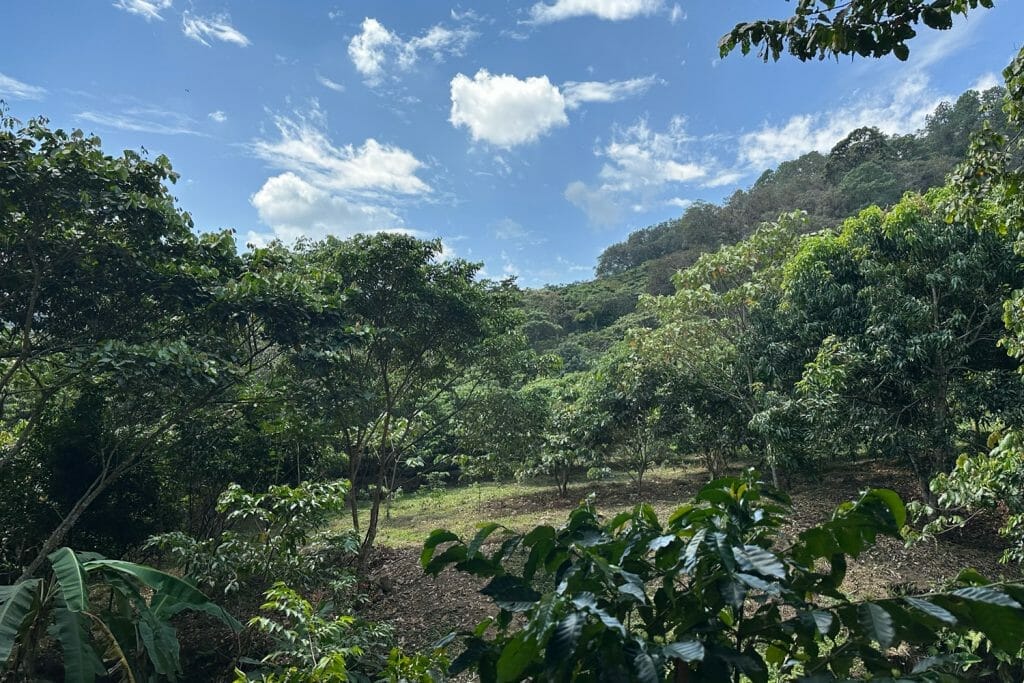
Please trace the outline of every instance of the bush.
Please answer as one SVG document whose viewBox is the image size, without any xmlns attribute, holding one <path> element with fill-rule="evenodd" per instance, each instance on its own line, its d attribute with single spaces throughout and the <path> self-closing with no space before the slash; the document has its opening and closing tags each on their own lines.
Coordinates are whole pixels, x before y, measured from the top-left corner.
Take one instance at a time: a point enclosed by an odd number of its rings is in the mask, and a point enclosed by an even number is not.
<svg viewBox="0 0 1024 683">
<path fill-rule="evenodd" d="M 464 635 L 465 651 L 450 665 L 449 675 L 474 668 L 482 680 L 709 681 L 826 680 L 860 678 L 938 679 L 935 670 L 949 662 L 939 657 L 918 661 L 909 671 L 889 653 L 903 642 L 920 649 L 940 643 L 948 634 L 982 633 L 998 651 L 1016 654 L 1024 641 L 1024 585 L 990 583 L 971 569 L 962 573 L 956 587 L 947 592 L 863 600 L 851 598 L 842 591 L 848 557 L 856 558 L 882 534 L 897 537 L 906 521 L 905 506 L 894 492 L 877 488 L 838 508 L 831 520 L 801 532 L 790 546 L 776 548 L 777 536 L 790 511 L 788 497 L 760 484 L 749 474 L 743 478 L 721 478 L 705 486 L 690 504 L 680 507 L 663 523 L 646 503 L 606 521 L 588 503 L 573 511 L 564 527 L 538 526 L 524 535 L 511 536 L 489 554 L 481 550 L 488 536 L 501 527 L 488 523 L 469 543 L 444 529 L 431 533 L 420 558 L 427 573 L 435 575 L 447 567 L 490 579 L 482 591 L 500 608 L 497 618 Z"/>
<path fill-rule="evenodd" d="M 171 552 L 186 573 L 211 589 L 230 593 L 246 588 L 263 591 L 276 580 L 305 588 L 342 577 L 341 566 L 358 551 L 359 542 L 353 533 L 329 534 L 323 532 L 332 518 L 343 510 L 348 486 L 345 481 L 320 483 L 304 483 L 297 487 L 273 486 L 264 494 L 253 494 L 233 484 L 220 497 L 217 509 L 225 517 L 228 529 L 214 539 L 198 540 L 182 532 L 167 533 L 151 538 L 147 546 Z"/>
</svg>

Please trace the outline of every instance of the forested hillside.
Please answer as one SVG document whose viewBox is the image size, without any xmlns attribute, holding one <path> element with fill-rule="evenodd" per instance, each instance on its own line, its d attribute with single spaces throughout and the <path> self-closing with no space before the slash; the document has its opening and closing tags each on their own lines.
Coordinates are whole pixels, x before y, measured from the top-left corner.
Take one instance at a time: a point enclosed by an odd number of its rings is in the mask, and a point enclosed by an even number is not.
<svg viewBox="0 0 1024 683">
<path fill-rule="evenodd" d="M 1000 103 L 1006 91 L 999 87 L 984 92 L 967 91 L 954 102 L 943 102 L 929 115 L 924 129 L 908 135 L 886 135 L 871 127 L 854 130 L 824 155 L 814 151 L 765 171 L 748 190 L 738 190 L 719 205 L 699 201 L 686 209 L 680 218 L 635 231 L 625 241 L 608 247 L 598 258 L 595 280 L 525 291 L 524 299 L 527 321 L 524 330 L 536 351 L 557 353 L 571 370 L 585 367 L 630 325 L 616 323 L 621 317 L 634 311 L 639 294 L 668 294 L 674 291 L 672 279 L 676 271 L 691 266 L 700 255 L 749 236 L 759 225 L 789 211 L 805 211 L 808 217 L 802 229 L 809 232 L 837 226 L 846 218 L 871 205 L 892 206 L 906 192 L 921 192 L 940 185 L 967 152 L 971 134 L 986 124 L 1005 134 L 1009 127 Z"/>
</svg>

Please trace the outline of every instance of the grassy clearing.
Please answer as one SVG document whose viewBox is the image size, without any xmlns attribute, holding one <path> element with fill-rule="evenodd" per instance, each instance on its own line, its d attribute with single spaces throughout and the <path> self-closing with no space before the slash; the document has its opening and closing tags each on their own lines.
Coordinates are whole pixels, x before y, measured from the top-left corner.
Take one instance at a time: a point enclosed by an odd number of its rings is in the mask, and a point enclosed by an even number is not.
<svg viewBox="0 0 1024 683">
<path fill-rule="evenodd" d="M 697 471 L 693 468 L 661 468 L 648 473 L 643 496 L 636 496 L 634 484 L 625 475 L 602 481 L 585 481 L 573 484 L 565 497 L 560 497 L 555 486 L 544 480 L 525 482 L 492 482 L 455 486 L 432 491 L 424 490 L 400 496 L 392 505 L 390 519 L 382 519 L 378 542 L 384 546 L 398 548 L 419 547 L 433 529 L 445 528 L 463 536 L 472 534 L 481 522 L 497 522 L 515 531 L 523 531 L 539 524 L 559 524 L 564 522 L 568 512 L 590 493 L 599 492 L 598 503 L 605 514 L 613 514 L 629 508 L 642 499 L 663 510 L 671 509 L 685 501 L 685 497 L 666 496 L 662 491 L 666 482 L 692 480 Z M 612 489 L 617 495 L 607 496 Z"/>
</svg>

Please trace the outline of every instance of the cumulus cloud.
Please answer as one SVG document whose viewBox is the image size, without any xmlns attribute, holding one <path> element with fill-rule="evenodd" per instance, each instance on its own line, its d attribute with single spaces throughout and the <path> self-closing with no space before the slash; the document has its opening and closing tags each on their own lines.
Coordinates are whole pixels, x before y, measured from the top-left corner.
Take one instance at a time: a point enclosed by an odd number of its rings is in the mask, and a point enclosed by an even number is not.
<svg viewBox="0 0 1024 683">
<path fill-rule="evenodd" d="M 208 118 L 217 123 L 222 123 L 226 122 L 228 118 L 226 113 L 220 110 L 219 110 L 208 113 Z"/>
<path fill-rule="evenodd" d="M 554 127 L 567 125 L 566 101 L 559 89 L 545 76 L 520 79 L 511 75 L 494 75 L 482 68 L 472 79 L 459 72 L 451 81 L 451 107 L 450 122 L 456 127 L 464 126 L 469 129 L 472 139 L 485 141 L 500 147 L 509 147 L 535 141 Z"/>
<path fill-rule="evenodd" d="M 653 75 L 619 81 L 603 81 L 568 82 L 559 87 L 553 84 L 546 75 L 523 78 L 507 74 L 493 74 L 481 68 L 472 79 L 460 72 L 450 82 L 451 111 L 449 121 L 456 127 L 467 127 L 474 141 L 483 141 L 499 147 L 507 148 L 535 141 L 554 128 L 567 125 L 569 121 L 567 112 L 588 103 L 605 103 L 614 102 L 646 92 L 657 80 Z"/>
<path fill-rule="evenodd" d="M 163 21 L 160 12 L 169 8 L 172 6 L 172 0 L 117 0 L 113 6 L 124 11 L 141 16 L 148 22 L 154 19 Z"/>
<path fill-rule="evenodd" d="M 765 124 L 759 129 L 741 136 L 739 143 L 739 162 L 754 170 L 762 170 L 814 150 L 826 152 L 854 129 L 870 125 L 888 134 L 900 134 L 915 131 L 924 125 L 927 117 L 942 99 L 931 90 L 927 76 L 919 72 L 911 74 L 892 90 L 887 89 L 882 93 L 860 98 L 854 105 L 825 112 L 793 116 L 780 125 Z"/>
<path fill-rule="evenodd" d="M 186 11 L 182 17 L 182 31 L 188 37 L 209 47 L 211 40 L 230 43 L 242 47 L 250 46 L 250 40 L 243 34 L 231 25 L 229 17 L 225 14 L 221 14 L 209 17 L 201 17 Z"/>
<path fill-rule="evenodd" d="M 600 82 L 602 81 L 568 82 L 563 84 L 561 89 L 566 101 L 566 106 L 571 109 L 579 107 L 582 103 L 595 102 L 607 103 L 618 101 L 645 93 L 657 80 L 654 75 L 619 81 Z"/>
<path fill-rule="evenodd" d="M 530 20 L 535 23 L 550 23 L 585 16 L 593 16 L 603 20 L 616 21 L 632 19 L 639 16 L 648 16 L 663 10 L 665 0 L 557 0 L 552 4 L 540 2 L 530 8 Z"/>
<path fill-rule="evenodd" d="M 447 28 L 439 24 L 429 28 L 424 34 L 405 40 L 387 28 L 376 19 L 367 17 L 362 23 L 360 32 L 351 39 L 348 46 L 349 57 L 368 85 L 374 86 L 383 82 L 390 69 L 409 71 L 418 63 L 424 54 L 439 62 L 449 55 L 462 55 L 468 43 L 478 34 L 467 27 Z"/>
<path fill-rule="evenodd" d="M 321 239 L 329 234 L 344 238 L 360 232 L 379 231 L 388 227 L 400 224 L 400 219 L 395 212 L 388 208 L 370 203 L 356 201 L 326 191 L 313 185 L 291 171 L 269 178 L 250 200 L 261 221 L 272 228 L 272 234 L 253 232 L 249 233 L 249 242 L 258 245 L 264 244 L 271 239 L 279 239 L 289 244 L 301 237 Z"/>
<path fill-rule="evenodd" d="M 25 83 L 7 75 L 0 73 L 0 94 L 13 99 L 30 100 L 41 100 L 47 91 L 43 88 Z"/>
<path fill-rule="evenodd" d="M 300 236 L 321 238 L 329 233 L 344 238 L 356 233 L 403 229 L 398 207 L 400 199 L 425 195 L 431 192 L 431 187 L 417 175 L 425 166 L 413 154 L 399 147 L 368 138 L 361 144 L 336 145 L 327 134 L 326 116 L 315 102 L 309 112 L 273 116 L 277 135 L 274 139 L 259 139 L 250 144 L 251 151 L 281 173 L 268 178 L 250 200 L 263 223 L 270 227 L 271 233 L 252 233 L 249 240 L 256 244 L 275 238 L 290 242 Z"/>
</svg>

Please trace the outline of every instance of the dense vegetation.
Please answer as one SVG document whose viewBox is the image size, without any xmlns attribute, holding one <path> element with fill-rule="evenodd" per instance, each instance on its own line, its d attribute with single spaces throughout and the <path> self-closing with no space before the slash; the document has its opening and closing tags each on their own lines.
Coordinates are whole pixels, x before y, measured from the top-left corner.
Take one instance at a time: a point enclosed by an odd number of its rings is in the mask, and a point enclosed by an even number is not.
<svg viewBox="0 0 1024 683">
<path fill-rule="evenodd" d="M 965 95 L 938 110 L 916 135 L 889 137 L 869 128 L 854 131 L 830 152 L 787 162 L 720 206 L 701 204 L 604 252 L 595 282 L 529 292 L 479 277 L 479 265 L 442 257 L 440 243 L 391 233 L 239 250 L 231 233 L 199 233 L 169 193 L 176 176 L 166 158 L 105 155 L 97 138 L 4 118 L 0 132 L 0 470 L 0 651 L 3 680 L 438 680 L 472 669 L 483 680 L 765 681 L 876 678 L 908 680 L 1021 679 L 1024 638 L 1024 583 L 989 580 L 969 567 L 943 585 L 878 597 L 844 590 L 847 567 L 884 536 L 915 540 L 965 525 L 980 510 L 997 509 L 1011 578 L 1024 556 L 1022 432 L 1024 401 L 1024 166 L 1024 51 L 1005 72 L 1006 88 Z M 700 461 L 710 482 L 663 521 L 648 504 L 606 520 L 590 499 L 571 512 L 565 525 L 515 529 L 484 523 L 470 539 L 440 528 L 423 540 L 422 567 L 433 576 L 447 569 L 484 578 L 495 616 L 423 653 L 397 647 L 394 628 L 374 620 L 362 582 L 395 499 L 410 489 L 468 480 L 548 477 L 563 496 L 573 480 L 628 476 L 640 499 L 652 467 L 685 459 Z M 759 47 L 763 58 L 893 54 L 905 60 L 916 24 L 940 29 L 986 0 L 921 2 L 800 0 L 790 21 L 742 23 L 722 41 L 722 53 Z M 784 530 L 792 512 L 784 490 L 795 477 L 827 476 L 829 465 L 870 455 L 910 471 L 920 491 L 909 507 L 890 489 L 873 488 L 807 529 Z"/>
</svg>

